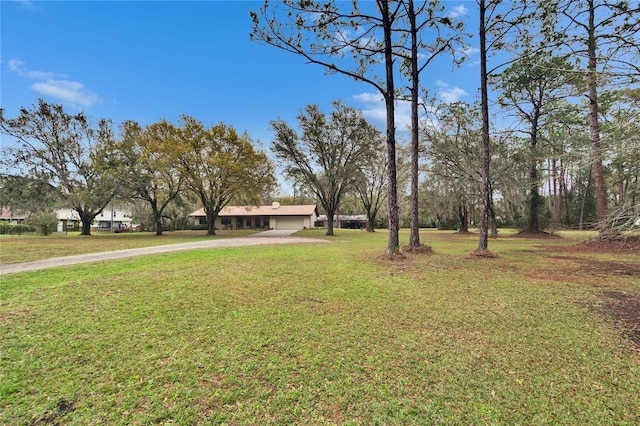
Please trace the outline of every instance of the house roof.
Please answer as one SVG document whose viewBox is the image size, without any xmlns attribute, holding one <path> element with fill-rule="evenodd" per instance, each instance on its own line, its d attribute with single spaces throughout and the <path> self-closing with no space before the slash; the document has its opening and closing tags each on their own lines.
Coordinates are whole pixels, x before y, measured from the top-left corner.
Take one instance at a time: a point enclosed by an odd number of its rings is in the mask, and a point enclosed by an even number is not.
<svg viewBox="0 0 640 426">
<path fill-rule="evenodd" d="M 317 205 L 280 205 L 276 202 L 271 205 L 263 206 L 227 206 L 223 208 L 219 214 L 219 217 L 242 216 L 310 216 L 317 213 Z M 206 216 L 203 208 L 188 215 L 191 217 L 201 217 Z"/>
<path fill-rule="evenodd" d="M 27 214 L 19 210 L 14 210 L 9 207 L 4 207 L 1 209 L 0 216 L 0 220 L 8 220 L 12 219 L 17 220 L 26 220 L 27 218 Z"/>
</svg>

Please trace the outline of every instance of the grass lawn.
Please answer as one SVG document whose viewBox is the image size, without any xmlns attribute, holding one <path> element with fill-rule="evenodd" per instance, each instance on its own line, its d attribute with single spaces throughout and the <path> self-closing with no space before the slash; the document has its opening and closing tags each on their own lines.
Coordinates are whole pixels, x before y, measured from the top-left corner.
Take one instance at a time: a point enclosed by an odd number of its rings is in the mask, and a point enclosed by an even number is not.
<svg viewBox="0 0 640 426">
<path fill-rule="evenodd" d="M 483 259 L 467 256 L 477 245 L 477 236 L 425 230 L 421 239 L 436 251 L 432 254 L 413 254 L 393 263 L 382 258 L 388 234 L 338 230 L 331 244 L 280 245 L 180 252 L 1 276 L 0 287 L 0 424 L 141 424 L 241 424 L 273 425 L 292 424 L 398 425 L 417 424 L 640 424 L 640 348 L 632 338 L 639 332 L 619 314 L 624 303 L 640 300 L 640 255 L 631 252 L 603 253 L 573 248 L 587 233 L 561 233 L 558 239 L 511 238 L 509 231 L 490 241 L 490 249 L 499 253 L 498 259 Z M 37 252 L 44 239 L 26 238 L 18 250 Z M 323 238 L 323 231 L 303 231 L 300 235 Z M 2 238 L 2 258 L 10 257 L 7 240 Z"/>
</svg>

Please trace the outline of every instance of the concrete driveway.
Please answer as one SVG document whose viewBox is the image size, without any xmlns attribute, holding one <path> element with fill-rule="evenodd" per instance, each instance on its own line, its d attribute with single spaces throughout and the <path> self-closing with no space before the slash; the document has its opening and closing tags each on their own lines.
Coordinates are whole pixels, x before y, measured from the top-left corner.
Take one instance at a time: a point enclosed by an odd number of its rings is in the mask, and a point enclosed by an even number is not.
<svg viewBox="0 0 640 426">
<path fill-rule="evenodd" d="M 211 249 L 227 247 L 234 247 L 264 245 L 295 244 L 306 243 L 326 243 L 326 240 L 291 236 L 296 230 L 270 230 L 244 237 L 238 238 L 208 240 L 196 242 L 173 244 L 150 247 L 120 250 L 54 258 L 42 260 L 0 265 L 0 275 L 14 273 L 37 270 L 48 268 L 94 262 L 104 261 L 145 255 L 197 249 Z"/>
</svg>

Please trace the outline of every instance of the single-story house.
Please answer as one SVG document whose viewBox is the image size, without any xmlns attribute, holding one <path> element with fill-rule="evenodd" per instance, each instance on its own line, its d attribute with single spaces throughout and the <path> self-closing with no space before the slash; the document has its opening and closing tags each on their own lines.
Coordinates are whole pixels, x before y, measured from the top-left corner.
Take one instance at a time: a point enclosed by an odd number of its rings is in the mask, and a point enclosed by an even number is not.
<svg viewBox="0 0 640 426">
<path fill-rule="evenodd" d="M 9 207 L 2 207 L 0 214 L 0 220 L 7 221 L 12 225 L 24 224 L 28 217 L 27 214 L 19 210 L 15 210 Z"/>
<path fill-rule="evenodd" d="M 365 229 L 368 221 L 367 215 L 334 215 L 334 228 L 351 229 Z M 316 220 L 316 227 L 328 227 L 328 219 L 327 215 L 320 215 Z"/>
<path fill-rule="evenodd" d="M 316 205 L 282 205 L 275 202 L 270 205 L 262 206 L 227 206 L 222 209 L 217 218 L 215 224 L 215 229 L 276 229 L 291 230 L 308 229 L 313 227 L 317 217 L 318 213 Z M 199 209 L 188 216 L 193 219 L 196 226 L 207 226 L 206 217 L 203 209 Z"/>
</svg>

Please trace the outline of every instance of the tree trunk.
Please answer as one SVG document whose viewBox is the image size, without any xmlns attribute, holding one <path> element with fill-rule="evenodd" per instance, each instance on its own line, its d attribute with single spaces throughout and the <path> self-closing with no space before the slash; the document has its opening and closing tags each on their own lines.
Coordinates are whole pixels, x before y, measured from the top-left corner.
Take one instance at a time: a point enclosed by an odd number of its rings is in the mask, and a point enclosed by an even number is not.
<svg viewBox="0 0 640 426">
<path fill-rule="evenodd" d="M 334 223 L 335 209 L 333 209 L 327 208 L 327 231 L 325 235 L 330 236 L 334 236 Z"/>
<path fill-rule="evenodd" d="M 537 163 L 537 137 L 534 125 L 532 123 L 532 131 L 530 141 L 529 181 L 530 188 L 529 203 L 529 212 L 528 231 L 534 233 L 539 232 L 539 228 L 538 217 L 540 200 L 538 184 Z"/>
<path fill-rule="evenodd" d="M 490 193 L 490 178 L 489 174 L 490 170 L 490 146 L 489 123 L 487 75 L 486 63 L 487 61 L 486 42 L 486 17 L 485 19 L 486 5 L 485 0 L 479 0 L 480 19 L 479 36 L 480 41 L 481 97 L 482 137 L 482 209 L 480 221 L 480 232 L 479 243 L 476 252 L 482 254 L 488 250 L 488 236 Z"/>
<path fill-rule="evenodd" d="M 419 164 L 419 131 L 418 108 L 419 82 L 417 35 L 416 19 L 413 0 L 409 0 L 408 9 L 408 15 L 411 27 L 411 128 L 411 184 L 410 203 L 411 207 L 410 220 L 410 231 L 409 246 L 416 247 L 420 246 L 419 225 L 418 190 Z"/>
<path fill-rule="evenodd" d="M 366 223 L 366 231 L 369 232 L 375 232 L 375 225 L 374 227 L 375 219 L 375 215 L 368 215 L 368 219 Z"/>
<path fill-rule="evenodd" d="M 205 211 L 207 223 L 207 235 L 210 236 L 216 235 L 215 228 L 215 220 L 217 217 L 217 213 L 213 212 Z"/>
<path fill-rule="evenodd" d="M 150 202 L 152 209 L 156 230 L 156 235 L 161 237 L 162 233 L 162 221 L 161 214 L 158 209 L 157 206 L 157 202 L 155 202 L 155 200 L 150 201 Z"/>
<path fill-rule="evenodd" d="M 91 222 L 92 220 L 87 218 L 84 214 L 81 217 L 82 226 L 81 227 L 81 235 L 87 236 L 91 235 Z"/>
<path fill-rule="evenodd" d="M 570 208 L 568 196 L 569 192 L 567 188 L 567 184 L 566 177 L 567 174 L 565 169 L 564 162 L 560 160 L 561 179 L 561 183 L 560 188 L 561 188 L 560 199 L 561 204 L 564 208 L 564 217 L 563 226 L 570 226 Z"/>
<path fill-rule="evenodd" d="M 399 217 L 397 195 L 396 145 L 395 136 L 395 104 L 393 58 L 391 33 L 392 31 L 392 24 L 389 12 L 389 7 L 388 0 L 379 0 L 378 4 L 381 10 L 383 30 L 384 32 L 384 51 L 386 75 L 386 89 L 384 94 L 386 109 L 386 121 L 388 176 L 388 197 L 389 219 L 389 236 L 387 250 L 388 255 L 399 252 Z"/>
<path fill-rule="evenodd" d="M 600 128 L 598 113 L 597 74 L 597 43 L 595 35 L 595 11 L 594 0 L 588 0 L 589 10 L 588 61 L 588 67 L 587 80 L 589 91 L 589 115 L 592 165 L 597 212 L 598 228 L 601 232 L 605 231 L 608 226 L 607 222 L 608 216 L 608 208 L 606 186 L 605 182 L 601 147 Z"/>
<path fill-rule="evenodd" d="M 374 226 L 376 214 L 372 212 L 372 207 L 370 204 L 366 205 L 365 205 L 367 220 L 365 228 L 367 232 L 374 232 Z"/>
<path fill-rule="evenodd" d="M 560 221 L 560 197 L 558 194 L 558 171 L 557 162 L 555 158 L 551 160 L 551 182 L 553 185 L 549 194 L 549 199 L 554 201 L 551 204 L 551 210 L 553 213 L 553 218 L 554 222 L 559 223 Z"/>
<path fill-rule="evenodd" d="M 491 236 L 495 236 L 494 237 L 498 236 L 497 222 L 496 217 L 495 208 L 493 198 L 493 191 L 491 186 L 490 195 L 490 202 L 489 206 L 490 210 L 490 230 Z"/>
<path fill-rule="evenodd" d="M 585 190 L 582 201 L 581 205 L 579 223 L 579 229 L 582 230 L 584 229 L 584 214 L 586 203 L 586 202 L 591 184 L 592 172 L 592 168 L 590 168 L 588 176 L 587 184 Z"/>
<path fill-rule="evenodd" d="M 464 203 L 459 206 L 458 211 L 458 217 L 460 224 L 460 232 L 469 232 L 468 219 L 468 210 L 467 206 Z"/>
<path fill-rule="evenodd" d="M 89 215 L 82 206 L 77 206 L 73 208 L 77 212 L 81 222 L 81 234 L 79 235 L 87 236 L 91 235 L 91 223 L 95 217 L 98 213 L 94 215 Z"/>
</svg>

